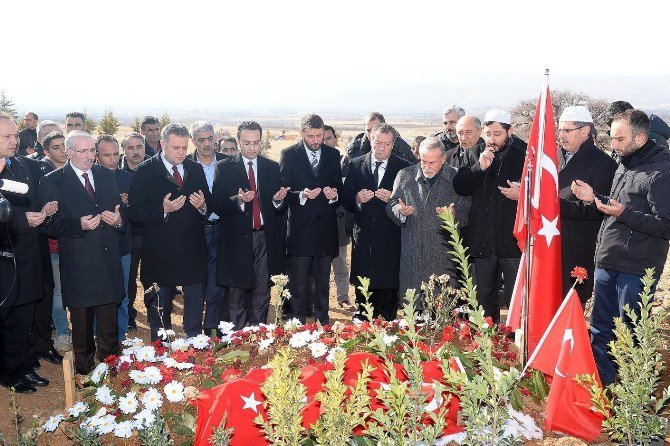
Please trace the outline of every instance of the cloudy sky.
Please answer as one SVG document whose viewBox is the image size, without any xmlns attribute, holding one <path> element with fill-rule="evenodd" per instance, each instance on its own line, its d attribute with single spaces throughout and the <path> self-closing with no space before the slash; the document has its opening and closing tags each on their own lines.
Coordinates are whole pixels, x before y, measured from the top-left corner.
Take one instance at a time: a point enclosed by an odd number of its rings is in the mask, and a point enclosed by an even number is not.
<svg viewBox="0 0 670 446">
<path fill-rule="evenodd" d="M 12 1 L 2 6 L 4 39 L 10 39 L 16 45 L 3 45 L 0 86 L 19 108 L 70 109 L 78 108 L 249 109 L 310 107 L 351 97 L 354 102 L 359 92 L 405 91 L 405 96 L 415 88 L 459 86 L 466 96 L 469 89 L 501 88 L 493 80 L 508 79 L 510 89 L 520 82 L 531 91 L 539 91 L 545 66 L 550 68 L 553 82 L 584 76 L 670 76 L 669 36 L 667 30 L 670 2 L 575 1 L 365 1 L 160 1 L 74 1 L 60 2 L 35 0 L 28 2 Z"/>
</svg>

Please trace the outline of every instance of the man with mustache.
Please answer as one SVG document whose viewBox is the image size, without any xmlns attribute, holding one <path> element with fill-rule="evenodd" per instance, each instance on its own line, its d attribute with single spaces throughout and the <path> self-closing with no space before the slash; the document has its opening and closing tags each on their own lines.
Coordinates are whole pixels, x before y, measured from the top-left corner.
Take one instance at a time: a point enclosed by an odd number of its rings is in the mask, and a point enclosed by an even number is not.
<svg viewBox="0 0 670 446">
<path fill-rule="evenodd" d="M 96 156 L 95 140 L 91 135 L 80 130 L 71 130 L 65 139 L 69 160 L 67 164 L 42 178 L 39 189 L 39 196 L 42 203 L 58 201 L 58 212 L 49 220 L 44 222 L 42 232 L 58 239 L 63 303 L 69 309 L 72 327 L 72 342 L 77 374 L 86 375 L 92 370 L 97 346 L 98 359 L 102 362 L 107 356 L 120 354 L 119 334 L 117 322 L 117 304 L 125 297 L 124 283 L 120 258 L 120 239 L 127 226 L 120 212 L 121 200 L 112 171 L 95 164 Z M 94 315 L 96 320 L 96 330 L 94 339 L 93 324 Z"/>
<path fill-rule="evenodd" d="M 458 137 L 456 131 L 456 125 L 459 119 L 465 115 L 465 111 L 461 106 L 453 105 L 445 109 L 442 117 L 442 121 L 444 126 L 444 131 L 433 135 L 436 137 L 443 143 L 447 151 L 457 147 L 459 143 Z"/>
<path fill-rule="evenodd" d="M 436 216 L 448 207 L 461 227 L 467 223 L 470 198 L 457 195 L 453 187 L 453 180 L 457 171 L 446 163 L 446 152 L 442 143 L 436 137 L 430 137 L 421 142 L 419 150 L 420 160 L 418 164 L 400 170 L 395 179 L 391 196 L 386 207 L 386 212 L 393 222 L 401 228 L 401 248 L 399 284 L 401 297 L 409 289 L 414 289 L 420 294 L 422 282 L 427 282 L 431 274 L 447 274 L 451 277 L 448 285 L 458 287 L 458 271 L 450 253 L 452 247 L 448 244 L 449 234 L 441 228 L 441 220 Z M 418 300 L 418 307 L 422 309 L 422 302 Z"/>
<path fill-rule="evenodd" d="M 519 186 L 525 158 L 526 143 L 513 134 L 511 116 L 507 111 L 494 109 L 487 112 L 484 118 L 483 133 L 486 149 L 480 153 L 478 162 L 469 167 L 465 165 L 459 169 L 454 181 L 454 187 L 457 193 L 472 197 L 466 236 L 470 255 L 473 259 L 477 289 L 477 299 L 484 309 L 486 316 L 491 316 L 496 323 L 500 318 L 500 303 L 498 293 L 498 286 L 504 276 L 505 282 L 505 302 L 509 304 L 521 254 L 513 234 L 513 228 L 516 214 Z"/>
<path fill-rule="evenodd" d="M 446 152 L 447 157 L 446 160 L 448 164 L 457 169 L 463 166 L 471 167 L 476 164 L 480 153 L 484 150 L 485 143 L 481 136 L 481 121 L 476 116 L 470 115 L 465 115 L 458 120 L 456 124 L 456 133 L 458 140 L 458 145 Z"/>
</svg>

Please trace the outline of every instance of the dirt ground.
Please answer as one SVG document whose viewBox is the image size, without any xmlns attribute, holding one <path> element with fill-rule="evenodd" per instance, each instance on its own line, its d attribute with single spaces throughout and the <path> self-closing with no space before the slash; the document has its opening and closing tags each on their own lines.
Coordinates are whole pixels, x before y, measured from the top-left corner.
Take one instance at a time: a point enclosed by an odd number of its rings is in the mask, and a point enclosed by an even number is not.
<svg viewBox="0 0 670 446">
<path fill-rule="evenodd" d="M 52 381 L 48 387 L 39 389 L 37 393 L 32 395 L 17 395 L 16 400 L 20 408 L 21 426 L 25 429 L 34 425 L 41 425 L 46 418 L 65 409 L 64 379 L 62 367 L 42 361 L 42 366 L 37 372 Z M 8 390 L 0 386 L 0 431 L 13 443 L 15 439 L 15 418 L 10 410 L 11 398 Z M 138 311 L 137 324 L 138 328 L 136 332 L 129 332 L 128 337 L 139 337 L 148 342 L 149 334 L 146 313 L 142 297 L 143 289 L 138 282 L 138 297 L 135 304 Z M 656 303 L 670 309 L 670 256 L 659 284 L 656 296 Z M 339 320 L 351 320 L 352 312 L 341 308 L 337 303 L 335 292 L 335 285 L 331 274 L 330 295 L 330 317 L 332 321 Z M 173 327 L 178 333 L 182 329 L 183 297 L 179 295 L 174 302 Z M 425 126 L 418 129 L 408 124 L 403 136 L 411 137 L 421 134 L 430 135 L 440 130 L 436 127 Z M 267 154 L 271 158 L 277 160 L 282 149 L 295 142 L 293 139 L 272 142 L 272 150 Z M 666 365 L 670 365 L 670 349 L 668 345 L 670 338 L 670 324 L 666 324 L 664 331 L 664 357 Z M 560 445 L 575 445 L 584 443 L 571 439 L 549 439 L 543 444 Z M 342 132 L 340 147 L 344 147 L 345 143 L 358 131 L 349 130 Z M 670 373 L 666 373 L 663 382 L 664 386 L 670 385 Z M 350 285 L 349 296 L 353 303 L 354 289 Z M 270 307 L 270 320 L 274 320 L 274 308 Z M 130 129 L 121 129 L 121 134 Z M 224 129 L 232 133 L 232 128 Z M 297 136 L 297 132 L 293 132 L 293 137 Z M 292 132 L 286 132 L 290 136 Z"/>
</svg>

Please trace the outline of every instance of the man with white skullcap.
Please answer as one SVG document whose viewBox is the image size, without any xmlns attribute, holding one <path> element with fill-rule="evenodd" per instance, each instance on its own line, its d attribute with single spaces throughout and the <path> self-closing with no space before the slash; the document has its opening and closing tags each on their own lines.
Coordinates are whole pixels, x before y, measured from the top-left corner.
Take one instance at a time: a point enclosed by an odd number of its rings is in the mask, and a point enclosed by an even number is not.
<svg viewBox="0 0 670 446">
<path fill-rule="evenodd" d="M 466 238 L 469 245 L 469 254 L 473 259 L 477 289 L 477 299 L 484 309 L 486 316 L 491 316 L 495 323 L 499 321 L 501 303 L 498 296 L 499 283 L 504 276 L 505 284 L 505 303 L 509 304 L 521 254 L 513 234 L 513 228 L 516 214 L 519 186 L 523 168 L 526 148 L 526 143 L 513 134 L 511 114 L 504 110 L 490 110 L 484 117 L 482 134 L 486 147 L 478 156 L 478 161 L 471 166 L 464 166 L 459 169 L 454 181 L 454 188 L 459 195 L 472 196 L 472 203 L 469 214 Z"/>
<path fill-rule="evenodd" d="M 616 164 L 608 155 L 596 147 L 590 134 L 594 126 L 592 116 L 585 106 L 570 106 L 565 109 L 559 118 L 558 135 L 559 151 L 558 156 L 559 166 L 559 192 L 561 207 L 562 279 L 564 296 L 575 282 L 570 273 L 575 266 L 585 267 L 589 278 L 575 287 L 582 303 L 584 303 L 591 297 L 593 290 L 594 255 L 596 240 L 603 216 L 594 206 L 589 206 L 575 196 L 570 189 L 573 182 L 581 181 L 589 184 L 600 194 L 607 195 L 611 186 Z"/>
</svg>

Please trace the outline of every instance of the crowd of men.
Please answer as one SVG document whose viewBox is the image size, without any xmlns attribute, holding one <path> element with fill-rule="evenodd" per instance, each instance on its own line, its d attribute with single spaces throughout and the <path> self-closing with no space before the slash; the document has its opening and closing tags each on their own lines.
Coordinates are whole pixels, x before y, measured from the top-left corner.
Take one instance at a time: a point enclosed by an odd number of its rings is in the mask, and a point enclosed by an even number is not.
<svg viewBox="0 0 670 446">
<path fill-rule="evenodd" d="M 453 105 L 443 113 L 444 132 L 423 138 L 412 148 L 378 112 L 364 117 L 364 130 L 339 153 L 336 130 L 312 113 L 300 121 L 300 140 L 281 152 L 279 164 L 261 154 L 263 128 L 255 121 L 241 122 L 234 137 L 219 137 L 211 123 L 197 120 L 190 128 L 174 122 L 161 129 L 158 119 L 148 116 L 141 122 L 141 131 L 125 134 L 119 141 L 111 135 L 91 136 L 83 113 L 67 113 L 64 127 L 28 112 L 21 133 L 12 118 L 0 115 L 0 179 L 28 184 L 27 194 L 4 193 L 13 208 L 11 217 L 0 225 L 0 380 L 18 392 L 30 393 L 50 382 L 35 372 L 42 360 L 60 364 L 62 351 L 72 348 L 77 374 L 88 374 L 98 360 L 120 352 L 120 341 L 137 327 L 136 295 L 139 270 L 152 341 L 158 339 L 160 329 L 172 329 L 173 300 L 179 286 L 184 299 L 183 330 L 188 336 L 214 332 L 223 319 L 238 328 L 267 322 L 272 274 L 288 273 L 291 297 L 286 315 L 304 322 L 311 316 L 322 324 L 329 324 L 329 277 L 333 268 L 339 306 L 350 308 L 349 283 L 358 285 L 358 276 L 369 277 L 373 313 L 388 320 L 396 318 L 400 295 L 412 288 L 421 294 L 421 284 L 432 275 L 449 274 L 449 286 L 458 287 L 458 271 L 437 215 L 447 209 L 455 215 L 472 260 L 478 299 L 487 315 L 499 322 L 501 307 L 509 302 L 521 254 L 512 234 L 527 143 L 514 135 L 512 117 L 506 110 L 489 110 L 482 120 Z M 593 347 L 603 383 L 613 382 L 616 370 L 606 348 L 613 336 L 613 318 L 622 314 L 622 305 L 637 301 L 645 268 L 655 267 L 658 279 L 666 260 L 670 235 L 670 155 L 667 144 L 670 128 L 652 114 L 657 132 L 650 137 L 650 116 L 619 100 L 610 107 L 611 156 L 594 145 L 595 124 L 586 106 L 567 107 L 559 117 L 558 137 L 564 289 L 571 287 L 570 270 L 577 265 L 585 267 L 591 278 L 577 288 L 584 302 L 596 291 L 591 326 Z M 354 305 L 359 311 L 365 296 L 356 288 Z M 346 263 L 347 245 L 352 242 L 350 272 Z M 196 151 L 187 153 L 191 141 Z"/>
</svg>

